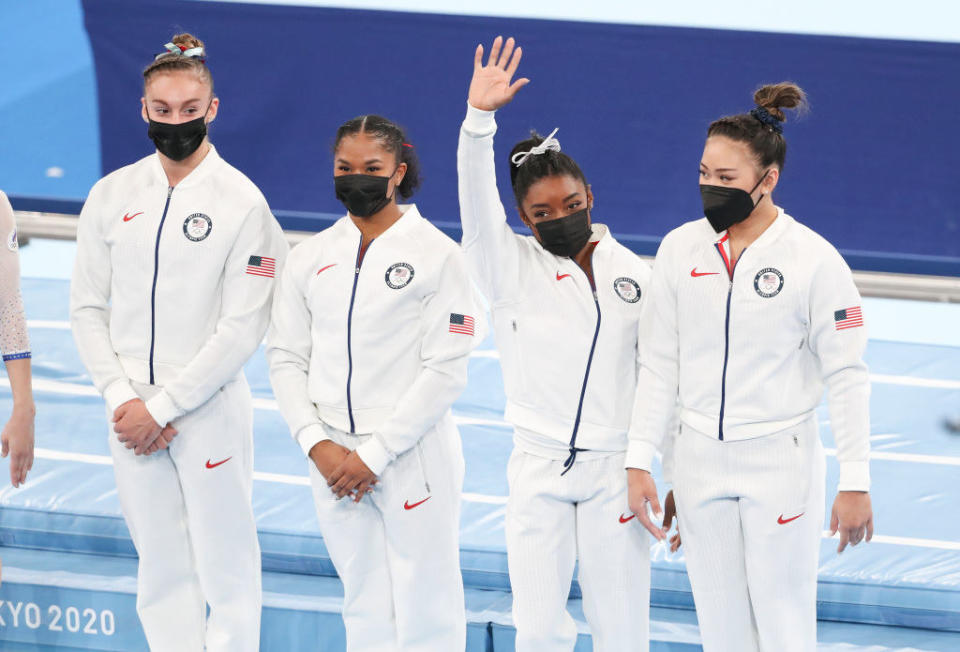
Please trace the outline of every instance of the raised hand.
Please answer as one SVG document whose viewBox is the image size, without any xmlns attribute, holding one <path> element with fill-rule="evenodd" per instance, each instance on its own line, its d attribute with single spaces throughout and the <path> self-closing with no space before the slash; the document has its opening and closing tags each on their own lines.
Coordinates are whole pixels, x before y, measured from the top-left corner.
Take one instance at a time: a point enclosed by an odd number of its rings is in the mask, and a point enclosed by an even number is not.
<svg viewBox="0 0 960 652">
<path fill-rule="evenodd" d="M 477 46 L 475 53 L 474 70 L 468 94 L 468 103 L 478 109 L 489 111 L 497 110 L 511 101 L 518 90 L 531 81 L 524 77 L 510 83 L 516 72 L 522 56 L 522 49 L 516 46 L 513 38 L 508 38 L 504 45 L 502 36 L 498 36 L 492 44 L 487 64 L 482 63 L 484 50 L 482 44 Z"/>
</svg>

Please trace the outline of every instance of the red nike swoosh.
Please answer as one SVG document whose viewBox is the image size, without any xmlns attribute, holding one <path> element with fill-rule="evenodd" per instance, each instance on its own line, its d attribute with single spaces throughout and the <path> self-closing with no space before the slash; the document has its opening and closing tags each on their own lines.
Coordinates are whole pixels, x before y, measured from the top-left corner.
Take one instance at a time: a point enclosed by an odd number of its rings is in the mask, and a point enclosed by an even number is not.
<svg viewBox="0 0 960 652">
<path fill-rule="evenodd" d="M 691 270 L 691 276 L 697 278 L 695 277 L 699 277 L 709 275 L 715 275 L 719 274 L 718 272 L 714 272 L 700 273 L 696 271 L 696 267 Z"/>
<path fill-rule="evenodd" d="M 125 214 L 123 217 L 123 222 L 127 222 L 131 220 L 135 217 L 139 215 L 143 214 L 142 210 L 141 212 L 134 213 L 133 215 Z"/>
<path fill-rule="evenodd" d="M 420 501 L 413 504 L 409 504 L 409 501 L 405 501 L 404 506 L 404 510 L 409 510 L 413 509 L 429 500 L 433 496 L 428 496 L 428 497 Z"/>
<path fill-rule="evenodd" d="M 560 275 L 558 270 L 556 273 L 556 280 L 559 281 L 563 279 L 571 276 L 570 274 L 566 274 Z"/>
<path fill-rule="evenodd" d="M 319 270 L 318 269 L 317 275 L 330 268 L 337 265 L 336 262 L 335 264 L 331 264 L 324 267 Z"/>
<path fill-rule="evenodd" d="M 779 524 L 785 524 L 795 520 L 799 518 L 805 514 L 803 513 L 788 519 L 784 519 L 782 513 L 779 517 L 777 523 Z"/>
<path fill-rule="evenodd" d="M 206 463 L 206 468 L 211 469 L 215 468 L 229 461 L 233 457 L 229 457 L 217 463 L 213 463 L 208 459 Z"/>
<path fill-rule="evenodd" d="M 635 514 L 632 514 L 628 517 L 626 519 L 622 513 L 619 518 L 619 522 L 622 523 L 626 523 L 635 518 Z"/>
</svg>

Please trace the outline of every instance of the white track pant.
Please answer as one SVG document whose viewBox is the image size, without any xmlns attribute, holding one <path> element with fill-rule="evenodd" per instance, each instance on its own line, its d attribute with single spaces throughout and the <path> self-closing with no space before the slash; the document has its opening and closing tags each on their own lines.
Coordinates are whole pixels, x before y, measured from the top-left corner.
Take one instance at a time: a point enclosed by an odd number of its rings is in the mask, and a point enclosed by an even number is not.
<svg viewBox="0 0 960 652">
<path fill-rule="evenodd" d="M 816 599 L 818 559 L 824 517 L 825 461 L 815 418 L 810 418 L 797 426 L 769 436 L 743 441 L 725 442 L 683 426 L 675 447 L 674 488 L 683 546 L 705 652 L 813 652 L 816 648 Z"/>
<path fill-rule="evenodd" d="M 517 652 L 568 652 L 574 649 L 578 629 L 566 609 L 575 563 L 579 557 L 579 580 L 583 596 L 583 609 L 590 628 L 594 652 L 645 652 L 649 645 L 650 542 L 645 530 L 630 514 L 627 495 L 627 477 L 622 453 L 575 463 L 568 473 L 562 477 L 563 463 L 514 449 L 508 465 L 509 493 L 506 516 L 506 534 Z"/>
<path fill-rule="evenodd" d="M 345 588 L 343 614 L 348 652 L 461 652 L 466 646 L 466 623 L 463 584 L 459 561 L 459 514 L 465 464 L 459 434 L 449 414 L 418 443 L 387 466 L 373 491 L 356 504 L 349 497 L 338 501 L 311 460 L 308 464 L 319 521 L 328 552 Z M 352 451 L 370 436 L 354 435 L 325 426 L 329 438 Z"/>
<path fill-rule="evenodd" d="M 119 443 L 111 425 L 109 438 L 121 507 L 139 556 L 137 608 L 150 648 L 155 652 L 252 652 L 259 649 L 261 598 L 260 552 L 251 504 L 253 460 L 251 395 L 245 379 L 229 383 L 201 407 L 173 422 L 179 433 L 166 451 L 139 457 Z M 135 390 L 146 400 L 157 391 L 155 387 L 134 383 Z"/>
</svg>

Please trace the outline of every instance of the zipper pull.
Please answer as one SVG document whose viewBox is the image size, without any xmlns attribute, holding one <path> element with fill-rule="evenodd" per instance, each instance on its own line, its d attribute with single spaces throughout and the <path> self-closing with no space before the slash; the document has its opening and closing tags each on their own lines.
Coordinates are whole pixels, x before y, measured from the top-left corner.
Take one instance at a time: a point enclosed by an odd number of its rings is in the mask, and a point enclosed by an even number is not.
<svg viewBox="0 0 960 652">
<path fill-rule="evenodd" d="M 799 447 L 799 444 L 797 435 L 793 435 L 793 440 L 796 447 Z"/>
<path fill-rule="evenodd" d="M 355 275 L 358 275 L 360 270 L 360 268 L 358 265 L 355 269 Z"/>
<path fill-rule="evenodd" d="M 168 190 L 167 197 L 168 200 L 171 196 L 173 191 L 173 187 L 172 186 L 168 186 Z"/>
<path fill-rule="evenodd" d="M 514 332 L 517 332 L 518 329 L 516 320 L 512 320 L 512 328 Z"/>
</svg>

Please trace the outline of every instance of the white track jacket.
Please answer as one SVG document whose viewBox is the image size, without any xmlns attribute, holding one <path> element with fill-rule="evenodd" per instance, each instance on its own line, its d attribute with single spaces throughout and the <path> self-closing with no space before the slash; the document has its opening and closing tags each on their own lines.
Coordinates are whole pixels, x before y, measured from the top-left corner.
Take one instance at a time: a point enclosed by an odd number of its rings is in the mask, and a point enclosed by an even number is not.
<svg viewBox="0 0 960 652">
<path fill-rule="evenodd" d="M 869 377 L 863 356 L 867 340 L 859 295 L 849 268 L 835 248 L 820 236 L 779 209 L 778 216 L 762 235 L 744 250 L 735 266 L 730 269 L 727 233 L 716 234 L 705 218 L 680 226 L 665 237 L 658 251 L 643 329 L 648 338 L 643 357 L 626 466 L 649 470 L 652 457 L 667 429 L 672 409 L 679 396 L 681 423 L 701 433 L 711 433 L 725 442 L 766 436 L 802 422 L 818 407 L 826 385 L 832 430 L 836 441 L 840 468 L 839 490 L 869 490 Z"/>
<path fill-rule="evenodd" d="M 625 452 L 638 370 L 638 324 L 651 272 L 647 264 L 616 241 L 605 226 L 594 223 L 592 262 L 595 287 L 574 260 L 549 254 L 533 236 L 520 236 L 509 227 L 497 188 L 494 164 L 493 137 L 497 128 L 493 113 L 470 107 L 461 130 L 458 154 L 459 191 L 464 249 L 473 274 L 491 304 L 495 336 L 503 371 L 507 402 L 504 417 L 516 427 L 518 444 L 534 454 L 568 449 L 571 461 L 574 451 Z"/>
<path fill-rule="evenodd" d="M 402 206 L 403 216 L 361 252 L 361 233 L 348 215 L 294 248 L 280 281 L 267 344 L 271 381 L 281 412 L 306 455 L 316 443 L 328 439 L 320 421 L 343 432 L 374 435 L 357 448 L 358 456 L 378 476 L 394 458 L 413 447 L 429 429 L 448 416 L 452 405 L 466 385 L 469 354 L 484 335 L 484 323 L 459 246 L 421 216 L 415 205 Z"/>
<path fill-rule="evenodd" d="M 157 153 L 111 173 L 93 186 L 79 218 L 77 255 L 71 287 L 71 322 L 78 350 L 95 384 L 111 410 L 138 396 L 130 381 L 157 385 L 163 389 L 145 404 L 157 424 L 164 425 L 205 403 L 215 392 L 242 373 L 242 367 L 257 348 L 267 328 L 276 272 L 281 267 L 289 247 L 260 190 L 250 180 L 223 160 L 212 146 L 204 160 L 175 187 L 170 189 Z"/>
</svg>

